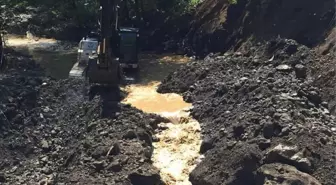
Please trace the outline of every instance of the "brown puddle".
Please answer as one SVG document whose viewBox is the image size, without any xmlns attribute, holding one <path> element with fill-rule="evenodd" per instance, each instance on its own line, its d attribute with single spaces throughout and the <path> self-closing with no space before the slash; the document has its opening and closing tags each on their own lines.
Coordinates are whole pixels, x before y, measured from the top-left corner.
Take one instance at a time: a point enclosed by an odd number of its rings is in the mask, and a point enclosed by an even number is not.
<svg viewBox="0 0 336 185">
<path fill-rule="evenodd" d="M 143 56 L 140 62 L 140 76 L 141 82 L 138 84 L 129 85 L 124 88 L 128 93 L 128 95 L 123 102 L 130 104 L 135 107 L 148 113 L 155 113 L 167 118 L 172 122 L 168 123 L 161 123 L 160 126 L 168 128 L 156 134 L 160 141 L 154 143 L 153 164 L 159 169 L 162 180 L 168 185 L 191 185 L 188 179 L 190 174 L 202 157 L 199 153 L 201 142 L 200 126 L 198 122 L 190 117 L 188 111 L 192 106 L 191 104 L 184 102 L 182 97 L 180 95 L 171 93 L 167 94 L 160 94 L 156 92 L 157 88 L 160 83 L 170 72 L 175 70 L 183 64 L 191 60 L 185 57 L 169 55 L 167 56 L 149 55 L 147 56 Z"/>
<path fill-rule="evenodd" d="M 190 108 L 191 104 L 184 102 L 183 98 L 180 95 L 172 93 L 166 94 L 161 94 L 156 92 L 157 88 L 162 80 L 171 72 L 174 71 L 183 64 L 185 64 L 191 60 L 187 57 L 172 55 L 160 55 L 148 54 L 140 56 L 140 83 L 126 86 L 124 89 L 129 93 L 127 97 L 123 102 L 131 105 L 148 113 L 174 112 L 179 111 Z"/>
<path fill-rule="evenodd" d="M 128 86 L 125 90 L 129 93 L 127 97 L 124 101 L 124 103 L 128 103 L 135 107 L 144 111 L 145 112 L 150 113 L 173 112 L 179 111 L 185 109 L 191 108 L 191 104 L 184 102 L 182 97 L 176 94 L 160 94 L 156 92 L 156 90 L 159 84 L 160 83 L 156 82 L 154 83 L 150 83 L 146 85 L 134 85 Z"/>
<path fill-rule="evenodd" d="M 34 60 L 38 63 L 44 68 L 47 74 L 57 79 L 63 79 L 68 78 L 69 72 L 71 68 L 76 61 L 77 57 L 77 48 L 75 43 L 61 42 L 54 39 L 41 38 L 35 39 L 29 39 L 24 36 L 16 35 L 6 35 L 6 45 L 7 45 L 22 53 L 31 55 Z"/>
</svg>

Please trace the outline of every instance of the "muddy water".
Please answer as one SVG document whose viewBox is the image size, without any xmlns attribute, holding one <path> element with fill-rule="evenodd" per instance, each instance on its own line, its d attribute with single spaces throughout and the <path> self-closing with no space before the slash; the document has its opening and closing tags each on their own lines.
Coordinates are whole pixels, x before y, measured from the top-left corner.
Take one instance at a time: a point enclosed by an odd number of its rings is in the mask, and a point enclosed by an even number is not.
<svg viewBox="0 0 336 185">
<path fill-rule="evenodd" d="M 172 122 L 168 123 L 162 123 L 160 127 L 166 127 L 167 129 L 160 132 L 156 135 L 159 141 L 154 143 L 155 150 L 153 156 L 154 165 L 161 171 L 161 176 L 164 182 L 168 185 L 188 185 L 192 184 L 188 180 L 190 172 L 194 169 L 196 165 L 200 160 L 199 150 L 201 142 L 200 127 L 199 123 L 190 117 L 188 111 L 193 105 L 186 103 L 180 95 L 174 94 L 160 94 L 156 92 L 156 90 L 161 81 L 165 77 L 172 71 L 176 70 L 179 66 L 189 61 L 189 59 L 184 57 L 169 55 L 162 56 L 156 55 L 143 55 L 140 62 L 141 69 L 139 75 L 141 81 L 137 84 L 130 85 L 124 88 L 128 93 L 128 95 L 124 102 L 129 104 L 148 113 L 155 113 L 167 118 Z"/>
<path fill-rule="evenodd" d="M 33 39 L 28 39 L 23 36 L 12 35 L 8 35 L 6 39 L 6 45 L 13 47 L 18 51 L 27 54 L 31 55 L 35 61 L 39 63 L 45 70 L 47 74 L 57 79 L 61 79 L 68 78 L 68 74 L 76 60 L 77 56 L 77 51 L 76 44 L 74 43 L 60 42 L 53 39 L 49 39 L 41 38 L 35 40 Z"/>
</svg>

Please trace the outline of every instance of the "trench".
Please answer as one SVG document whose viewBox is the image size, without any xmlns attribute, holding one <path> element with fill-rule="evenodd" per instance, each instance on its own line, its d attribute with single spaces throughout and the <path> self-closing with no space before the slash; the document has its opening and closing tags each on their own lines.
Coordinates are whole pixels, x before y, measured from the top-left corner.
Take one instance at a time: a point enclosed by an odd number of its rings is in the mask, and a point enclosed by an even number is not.
<svg viewBox="0 0 336 185">
<path fill-rule="evenodd" d="M 194 119 L 190 115 L 189 111 L 193 105 L 184 102 L 182 97 L 177 94 L 158 94 L 156 90 L 161 81 L 171 72 L 176 70 L 182 65 L 190 61 L 187 57 L 173 55 L 169 54 L 161 55 L 147 53 L 141 54 L 139 63 L 140 67 L 136 83 L 127 85 L 121 88 L 128 94 L 122 103 L 131 105 L 147 113 L 152 113 L 157 114 L 171 121 L 168 123 L 161 123 L 155 135 L 154 150 L 152 160 L 154 166 L 160 170 L 161 177 L 164 183 L 168 185 L 190 185 L 189 179 L 189 175 L 203 157 L 199 153 L 201 142 L 200 124 Z M 77 54 L 77 50 L 76 43 L 59 42 L 52 39 L 43 39 L 33 40 L 18 36 L 10 35 L 7 39 L 6 44 L 23 53 L 31 55 L 35 61 L 43 67 L 48 75 L 56 79 L 61 79 L 68 78 L 68 74 L 76 60 Z"/>
<path fill-rule="evenodd" d="M 173 55 L 164 55 L 146 54 L 141 56 L 139 61 L 140 69 L 137 83 L 128 85 L 123 88 L 128 94 L 123 103 L 131 105 L 147 113 L 152 113 L 157 114 L 171 121 L 168 123 L 161 123 L 158 128 L 165 128 L 157 130 L 155 137 L 157 141 L 153 143 L 154 147 L 153 159 L 153 165 L 159 169 L 162 180 L 168 185 L 190 185 L 189 179 L 189 175 L 203 157 L 199 153 L 201 142 L 200 124 L 194 119 L 190 115 L 191 104 L 185 102 L 181 96 L 175 93 L 161 94 L 156 91 L 160 83 L 170 72 L 174 71 L 182 65 L 190 61 L 190 58 Z"/>
</svg>

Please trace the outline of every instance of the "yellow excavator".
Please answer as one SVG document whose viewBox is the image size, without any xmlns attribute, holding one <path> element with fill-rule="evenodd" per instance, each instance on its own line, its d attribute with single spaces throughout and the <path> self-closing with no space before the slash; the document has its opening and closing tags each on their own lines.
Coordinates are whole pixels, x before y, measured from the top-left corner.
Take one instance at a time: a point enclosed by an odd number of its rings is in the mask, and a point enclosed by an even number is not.
<svg viewBox="0 0 336 185">
<path fill-rule="evenodd" d="M 131 27 L 119 27 L 119 0 L 99 0 L 100 8 L 99 28 L 98 32 L 92 32 L 82 39 L 79 44 L 78 54 L 78 58 L 70 72 L 69 77 L 84 77 L 90 84 L 89 98 L 93 99 L 98 93 L 101 97 L 102 103 L 102 116 L 107 117 L 114 116 L 120 112 L 119 102 L 120 100 L 120 93 L 119 86 L 123 79 L 123 68 L 131 66 L 137 68 L 138 53 L 139 29 Z"/>
</svg>

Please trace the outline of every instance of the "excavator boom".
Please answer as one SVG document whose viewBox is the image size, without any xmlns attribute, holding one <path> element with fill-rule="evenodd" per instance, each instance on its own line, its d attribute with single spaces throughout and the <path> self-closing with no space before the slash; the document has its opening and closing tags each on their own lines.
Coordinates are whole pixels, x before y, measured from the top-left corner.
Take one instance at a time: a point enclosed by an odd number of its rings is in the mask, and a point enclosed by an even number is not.
<svg viewBox="0 0 336 185">
<path fill-rule="evenodd" d="M 89 81 L 91 83 L 110 85 L 117 86 L 119 85 L 121 78 L 121 74 L 119 64 L 119 59 L 113 55 L 112 45 L 111 42 L 113 36 L 114 38 L 116 33 L 117 17 L 117 0 L 99 0 L 100 7 L 100 11 L 99 20 L 100 25 L 99 30 L 95 37 L 91 36 L 88 36 L 82 39 L 79 45 L 79 53 L 78 60 L 70 72 L 70 77 L 86 77 Z"/>
<path fill-rule="evenodd" d="M 115 0 L 100 0 L 100 22 L 99 45 L 99 49 L 96 55 L 90 56 L 88 64 L 86 74 L 86 76 L 92 84 L 93 83 L 106 84 L 111 85 L 118 86 L 120 82 L 120 73 L 119 60 L 114 56 L 112 52 L 111 41 L 113 34 L 117 32 L 114 29 L 113 25 L 117 24 L 114 22 L 117 15 L 117 4 Z"/>
</svg>

